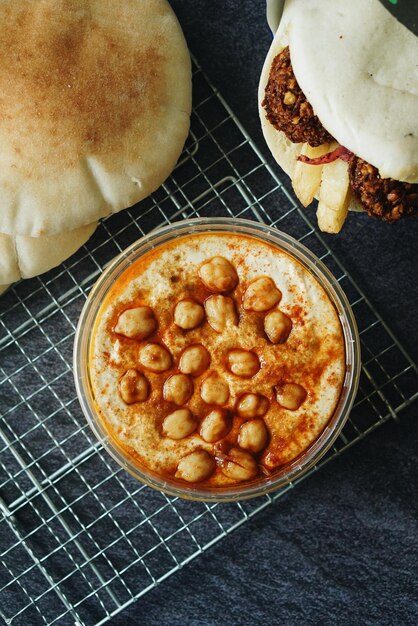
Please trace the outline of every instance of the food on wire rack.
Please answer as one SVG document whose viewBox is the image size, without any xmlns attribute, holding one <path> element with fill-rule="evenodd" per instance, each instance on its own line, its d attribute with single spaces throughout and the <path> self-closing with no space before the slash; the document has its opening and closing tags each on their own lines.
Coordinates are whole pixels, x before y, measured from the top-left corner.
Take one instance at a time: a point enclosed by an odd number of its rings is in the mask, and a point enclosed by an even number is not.
<svg viewBox="0 0 418 626">
<path fill-rule="evenodd" d="M 339 233 L 349 209 L 366 211 L 369 215 L 391 222 L 418 214 L 418 76 L 416 70 L 418 55 L 418 38 L 390 14 L 378 0 L 286 0 L 279 28 L 268 53 L 262 72 L 259 87 L 259 110 L 264 136 L 276 160 L 291 178 L 294 190 L 303 205 L 308 206 L 315 196 L 319 201 L 317 215 L 320 230 Z"/>
<path fill-rule="evenodd" d="M 294 258 L 279 248 L 249 236 L 235 234 L 205 233 L 182 236 L 152 249 L 136 260 L 117 278 L 108 291 L 95 320 L 90 343 L 89 369 L 95 408 L 100 422 L 115 445 L 137 466 L 170 482 L 213 489 L 264 479 L 267 473 L 271 475 L 303 453 L 324 431 L 337 406 L 345 375 L 345 351 L 342 327 L 333 304 L 317 279 Z"/>
<path fill-rule="evenodd" d="M 84 243 L 93 232 L 97 220 L 134 204 L 149 195 L 164 181 L 174 168 L 188 134 L 191 105 L 191 65 L 186 43 L 177 19 L 166 0 L 126 0 L 120 3 L 107 0 L 65 1 L 3 0 L 0 4 L 0 91 L 2 100 L 0 122 L 0 190 L 1 200 L 0 223 L 0 283 L 4 284 L 41 273 L 60 263 Z"/>
<path fill-rule="evenodd" d="M 73 254 L 90 238 L 97 226 L 97 222 L 70 231 L 37 237 L 18 235 L 13 236 L 0 233 L 0 283 L 12 283 L 41 274 L 58 265 Z"/>
</svg>

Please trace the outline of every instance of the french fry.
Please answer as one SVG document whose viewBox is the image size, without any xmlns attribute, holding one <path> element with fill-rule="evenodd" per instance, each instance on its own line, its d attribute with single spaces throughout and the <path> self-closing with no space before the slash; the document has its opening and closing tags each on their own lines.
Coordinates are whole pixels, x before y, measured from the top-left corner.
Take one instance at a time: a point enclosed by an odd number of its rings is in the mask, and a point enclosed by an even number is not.
<svg viewBox="0 0 418 626">
<path fill-rule="evenodd" d="M 320 185 L 323 165 L 310 165 L 297 160 L 292 179 L 292 185 L 295 193 L 303 206 L 307 207 L 312 201 L 315 196 L 318 192 Z M 306 143 L 303 146 L 300 154 L 312 158 L 316 158 L 328 153 L 333 149 L 332 144 L 323 144 L 317 147 L 312 147 Z"/>
<path fill-rule="evenodd" d="M 319 192 L 319 200 L 317 212 L 318 225 L 321 231 L 332 233 L 339 233 L 346 218 L 351 197 L 351 192 L 349 182 L 348 167 L 348 163 L 339 158 L 331 163 L 324 165 L 322 169 L 322 174 Z"/>
</svg>

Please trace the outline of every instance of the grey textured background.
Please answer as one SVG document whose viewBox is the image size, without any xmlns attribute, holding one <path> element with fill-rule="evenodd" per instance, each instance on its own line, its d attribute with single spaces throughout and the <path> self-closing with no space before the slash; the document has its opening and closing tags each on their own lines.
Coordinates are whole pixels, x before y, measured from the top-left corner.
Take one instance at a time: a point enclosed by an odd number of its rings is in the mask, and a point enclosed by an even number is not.
<svg viewBox="0 0 418 626">
<path fill-rule="evenodd" d="M 112 621 L 115 626 L 131 622 L 139 624 L 241 624 L 402 625 L 418 623 L 418 521 L 418 408 L 416 404 L 403 412 L 398 423 L 387 424 L 306 481 L 272 507 L 238 530 Z M 256 96 L 259 74 L 272 37 L 264 20 L 264 1 L 171 0 L 191 49 L 265 155 L 269 157 L 259 127 Z M 417 315 L 418 309 L 418 258 L 416 252 L 418 236 L 418 220 L 387 226 L 365 216 L 351 215 L 334 247 L 359 284 L 414 358 L 418 359 Z"/>
</svg>

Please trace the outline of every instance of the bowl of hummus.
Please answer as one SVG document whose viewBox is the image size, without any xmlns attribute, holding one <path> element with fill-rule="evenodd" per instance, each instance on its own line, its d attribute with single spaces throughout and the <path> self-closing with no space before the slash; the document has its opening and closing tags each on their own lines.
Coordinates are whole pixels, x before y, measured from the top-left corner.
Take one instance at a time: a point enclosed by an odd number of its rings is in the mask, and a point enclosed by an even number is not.
<svg viewBox="0 0 418 626">
<path fill-rule="evenodd" d="M 105 270 L 89 294 L 78 323 L 74 349 L 74 373 L 79 402 L 91 428 L 108 453 L 134 477 L 152 487 L 174 496 L 207 501 L 235 500 L 258 496 L 289 484 L 313 467 L 332 445 L 346 421 L 355 398 L 360 370 L 360 344 L 355 319 L 343 290 L 326 266 L 307 248 L 288 235 L 265 225 L 241 219 L 202 218 L 183 221 L 154 231 L 127 248 Z"/>
</svg>

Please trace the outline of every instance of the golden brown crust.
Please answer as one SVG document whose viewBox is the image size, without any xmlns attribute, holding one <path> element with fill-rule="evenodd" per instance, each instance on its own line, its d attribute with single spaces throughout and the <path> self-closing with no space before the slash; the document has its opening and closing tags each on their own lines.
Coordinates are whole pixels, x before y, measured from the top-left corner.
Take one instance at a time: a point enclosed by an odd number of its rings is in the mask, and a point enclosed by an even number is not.
<svg viewBox="0 0 418 626">
<path fill-rule="evenodd" d="M 141 198 L 161 183 L 174 165 L 187 133 L 190 104 L 190 73 L 188 53 L 178 24 L 165 0 L 125 1 L 121 3 L 111 0 L 22 0 L 18 2 L 3 0 L 0 4 L 0 90 L 1 98 L 0 137 L 4 139 L 0 152 L 3 162 L 0 189 L 8 186 L 0 231 L 22 234 L 38 234 L 74 228 Z M 44 186 L 46 179 L 59 186 L 64 205 L 42 208 L 33 197 L 39 183 L 44 202 L 48 204 L 48 190 Z M 155 172 L 143 167 L 154 151 Z M 71 193 L 76 202 L 79 196 L 84 205 L 81 210 L 71 206 Z M 173 90 L 172 68 L 178 71 L 178 91 Z M 184 118 L 180 130 L 174 126 L 177 114 Z M 73 187 L 78 185 L 90 187 L 86 195 Z M 25 204 L 24 214 L 31 226 L 25 224 L 19 203 Z M 163 139 L 158 132 L 165 132 L 166 157 L 162 149 Z M 28 208 L 34 206 L 40 216 L 31 216 Z M 125 180 L 112 180 L 116 170 Z M 19 182 L 24 182 L 24 194 L 18 192 Z M 51 192 L 52 203 L 58 198 Z"/>
<path fill-rule="evenodd" d="M 6 6 L 2 21 L 11 24 L 1 32 L 2 61 L 0 67 L 0 92 L 2 96 L 2 131 L 14 136 L 13 147 L 16 155 L 25 155 L 27 139 L 33 131 L 35 119 L 37 135 L 50 138 L 50 148 L 60 152 L 60 162 L 55 165 L 60 168 L 74 164 L 84 153 L 106 154 L 113 145 L 116 137 L 121 141 L 125 132 L 136 122 L 138 108 L 146 115 L 156 109 L 162 92 L 160 77 L 163 70 L 163 51 L 165 43 L 163 36 L 155 37 L 153 47 L 129 51 L 129 38 L 120 38 L 119 33 L 109 25 L 101 25 L 93 20 L 86 3 L 84 10 L 76 10 L 73 2 L 65 2 L 67 9 L 63 14 L 53 10 L 50 3 L 43 3 L 41 8 L 31 1 Z M 33 159 L 22 162 L 19 167 L 26 177 L 42 177 L 42 170 L 34 167 Z M 50 37 L 45 37 L 45 22 L 49 21 Z M 47 153 L 43 155 L 44 165 L 50 166 Z M 22 109 L 21 100 L 23 93 L 28 104 Z M 16 119 L 20 120 L 17 133 Z"/>
</svg>

